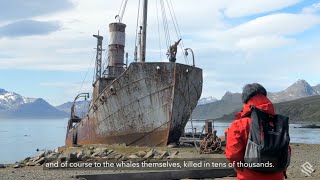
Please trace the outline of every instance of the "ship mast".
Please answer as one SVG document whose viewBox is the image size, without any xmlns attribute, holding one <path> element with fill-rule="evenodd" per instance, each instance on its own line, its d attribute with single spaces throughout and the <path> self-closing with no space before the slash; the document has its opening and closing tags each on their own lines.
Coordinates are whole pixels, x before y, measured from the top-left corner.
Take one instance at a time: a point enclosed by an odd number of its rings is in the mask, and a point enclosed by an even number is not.
<svg viewBox="0 0 320 180">
<path fill-rule="evenodd" d="M 96 55 L 96 79 L 95 79 L 96 81 L 100 79 L 101 77 L 101 72 L 102 56 L 102 50 L 103 52 L 102 46 L 103 36 L 101 36 L 100 37 L 99 32 L 98 30 L 98 35 L 93 35 L 93 37 L 97 38 L 97 42 Z"/>
<path fill-rule="evenodd" d="M 147 18 L 148 4 L 148 0 L 144 0 L 143 3 L 143 15 L 142 19 L 143 17 L 142 32 L 140 48 L 140 62 L 145 62 L 146 54 L 146 41 L 147 25 Z"/>
</svg>

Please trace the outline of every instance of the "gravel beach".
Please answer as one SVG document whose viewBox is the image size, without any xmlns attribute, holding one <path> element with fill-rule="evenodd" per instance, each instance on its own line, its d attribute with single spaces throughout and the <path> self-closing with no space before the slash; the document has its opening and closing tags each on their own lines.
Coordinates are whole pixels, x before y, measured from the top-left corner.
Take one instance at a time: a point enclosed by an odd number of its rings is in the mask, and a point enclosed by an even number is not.
<svg viewBox="0 0 320 180">
<path fill-rule="evenodd" d="M 301 179 L 316 180 L 320 179 L 320 163 L 319 159 L 320 155 L 320 145 L 298 144 L 292 144 L 292 154 L 291 163 L 288 169 L 287 176 L 288 174 L 288 179 L 292 179 L 296 180 Z M 12 167 L 15 165 L 6 165 L 5 169 L 0 167 L 0 179 L 5 180 L 14 180 L 25 179 L 29 180 L 42 179 L 62 179 L 60 180 L 69 179 L 76 179 L 75 176 L 82 174 L 97 174 L 116 173 L 122 171 L 90 170 L 44 170 L 42 166 L 28 166 L 16 168 Z M 156 151 L 161 152 L 168 152 L 168 155 L 173 153 L 175 158 L 224 158 L 224 154 L 199 154 L 194 147 L 184 147 L 170 148 L 164 147 L 166 148 L 155 148 Z M 113 151 L 121 153 L 122 155 L 126 155 L 133 154 L 138 152 L 138 150 L 147 152 L 151 148 L 143 147 L 125 147 L 109 146 L 106 148 L 113 148 Z M 301 171 L 301 166 L 308 162 L 315 171 L 308 176 Z M 66 150 L 64 149 L 65 152 L 70 151 L 76 151 L 83 148 L 74 148 Z M 237 179 L 231 177 L 221 179 Z"/>
</svg>

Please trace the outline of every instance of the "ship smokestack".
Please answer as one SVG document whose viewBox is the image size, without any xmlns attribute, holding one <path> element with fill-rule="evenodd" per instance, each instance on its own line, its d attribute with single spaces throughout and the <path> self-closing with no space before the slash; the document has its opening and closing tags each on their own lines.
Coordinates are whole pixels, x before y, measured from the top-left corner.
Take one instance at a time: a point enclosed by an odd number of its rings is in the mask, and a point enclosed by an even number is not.
<svg viewBox="0 0 320 180">
<path fill-rule="evenodd" d="M 110 41 L 110 42 L 108 50 L 108 58 L 109 62 L 108 65 L 112 67 L 116 67 L 113 69 L 116 69 L 124 66 L 125 65 L 124 61 L 124 57 L 125 37 L 125 31 L 126 25 L 122 23 L 111 23 L 110 25 L 109 23 Z"/>
</svg>

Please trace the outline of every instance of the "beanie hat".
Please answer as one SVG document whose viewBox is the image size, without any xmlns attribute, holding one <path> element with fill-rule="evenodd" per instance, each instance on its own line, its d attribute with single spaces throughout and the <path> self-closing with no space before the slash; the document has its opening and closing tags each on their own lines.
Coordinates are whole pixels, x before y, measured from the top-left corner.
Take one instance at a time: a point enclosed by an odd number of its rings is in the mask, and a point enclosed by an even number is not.
<svg viewBox="0 0 320 180">
<path fill-rule="evenodd" d="M 242 98 L 242 102 L 246 104 L 250 99 L 251 98 L 256 95 L 259 94 L 266 96 L 267 96 L 267 92 L 265 88 L 261 85 L 257 83 L 251 83 L 253 84 L 248 84 L 243 87 Z"/>
</svg>

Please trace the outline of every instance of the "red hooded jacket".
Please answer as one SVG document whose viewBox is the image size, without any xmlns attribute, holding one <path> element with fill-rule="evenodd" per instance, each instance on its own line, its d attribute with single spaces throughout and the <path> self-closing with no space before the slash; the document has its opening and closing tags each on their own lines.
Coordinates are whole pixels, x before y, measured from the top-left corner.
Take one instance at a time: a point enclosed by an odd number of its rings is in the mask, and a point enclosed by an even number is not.
<svg viewBox="0 0 320 180">
<path fill-rule="evenodd" d="M 233 121 L 228 131 L 227 138 L 227 143 L 225 151 L 227 159 L 231 162 L 237 162 L 241 161 L 244 162 L 244 158 L 246 146 L 250 129 L 251 117 L 245 117 L 251 110 L 249 105 L 253 105 L 260 109 L 264 110 L 264 111 L 273 115 L 275 114 L 274 107 L 269 99 L 263 95 L 255 95 L 243 106 L 243 110 L 236 115 L 237 120 Z M 237 179 L 240 180 L 283 180 L 284 176 L 283 172 L 273 173 L 261 173 L 247 169 L 248 168 L 239 169 L 241 168 L 236 168 L 237 174 Z"/>
</svg>

